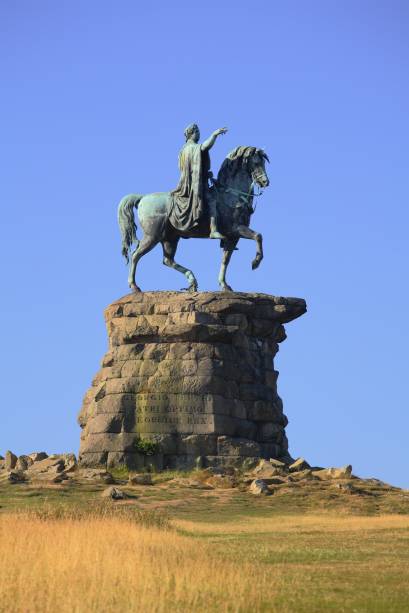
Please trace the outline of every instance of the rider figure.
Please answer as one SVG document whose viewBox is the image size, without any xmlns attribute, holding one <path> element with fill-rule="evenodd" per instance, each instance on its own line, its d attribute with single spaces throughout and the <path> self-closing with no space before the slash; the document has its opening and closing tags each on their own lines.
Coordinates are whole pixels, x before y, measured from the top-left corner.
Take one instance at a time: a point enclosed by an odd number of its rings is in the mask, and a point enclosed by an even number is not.
<svg viewBox="0 0 409 613">
<path fill-rule="evenodd" d="M 216 195 L 209 188 L 208 181 L 211 176 L 209 151 L 214 144 L 218 136 L 227 132 L 227 128 L 221 128 L 217 130 L 206 140 L 202 144 L 198 142 L 200 138 L 200 132 L 197 124 L 191 124 L 184 131 L 186 142 L 179 154 L 179 167 L 181 174 L 178 186 L 171 194 L 172 202 L 170 216 L 171 223 L 180 230 L 185 231 L 197 226 L 207 204 L 210 217 L 210 238 L 222 239 L 225 237 L 218 231 L 217 222 L 217 202 Z"/>
</svg>

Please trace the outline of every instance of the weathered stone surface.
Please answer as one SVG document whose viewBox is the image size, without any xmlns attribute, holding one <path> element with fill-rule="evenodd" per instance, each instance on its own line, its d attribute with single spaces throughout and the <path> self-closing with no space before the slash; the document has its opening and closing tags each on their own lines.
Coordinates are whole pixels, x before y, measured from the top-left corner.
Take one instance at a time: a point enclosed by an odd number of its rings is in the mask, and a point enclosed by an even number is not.
<svg viewBox="0 0 409 613">
<path fill-rule="evenodd" d="M 118 488 L 113 486 L 111 486 L 102 492 L 102 497 L 114 500 L 121 500 L 126 498 L 127 497 L 125 492 Z"/>
<path fill-rule="evenodd" d="M 265 460 L 261 460 L 260 462 L 253 471 L 254 475 L 261 479 L 265 479 L 273 477 L 285 475 L 287 472 L 284 465 L 280 466 L 275 466 L 270 462 Z"/>
<path fill-rule="evenodd" d="M 292 472 L 303 471 L 307 469 L 311 468 L 309 464 L 305 460 L 304 458 L 299 458 L 289 466 L 289 471 Z"/>
<path fill-rule="evenodd" d="M 201 489 L 208 490 L 213 489 L 213 486 L 193 478 L 187 478 L 182 477 L 173 479 L 168 484 L 181 487 L 186 487 L 196 489 Z"/>
<path fill-rule="evenodd" d="M 312 471 L 313 475 L 323 480 L 330 479 L 348 479 L 351 477 L 352 469 L 352 465 L 347 465 L 343 467 L 339 468 L 332 467 L 325 469 Z"/>
<path fill-rule="evenodd" d="M 260 447 L 258 443 L 248 439 L 238 438 L 234 438 L 226 436 L 222 436 L 217 438 L 217 446 L 218 454 L 220 455 L 252 457 L 260 457 Z"/>
<path fill-rule="evenodd" d="M 302 315 L 307 309 L 302 299 L 275 297 L 263 294 L 215 293 L 148 292 L 141 294 L 129 294 L 112 304 L 104 311 L 109 339 L 109 349 L 102 360 L 101 367 L 85 397 L 78 420 L 83 429 L 79 456 L 80 466 L 112 466 L 123 464 L 136 470 L 145 469 L 151 465 L 158 469 L 162 466 L 177 468 L 238 465 L 247 458 L 283 457 L 288 455 L 288 442 L 284 431 L 287 421 L 277 390 L 277 375 L 273 362 L 279 343 L 285 339 L 284 324 Z M 142 438 L 156 443 L 156 453 L 149 458 L 136 453 L 135 443 Z"/>
<path fill-rule="evenodd" d="M 191 435 L 180 438 L 178 448 L 178 452 L 182 454 L 204 456 L 217 454 L 217 439 L 216 435 L 209 435 Z"/>
<path fill-rule="evenodd" d="M 17 457 L 14 453 L 9 450 L 6 452 L 5 459 L 5 469 L 7 470 L 11 470 L 15 468 L 17 461 Z"/>
<path fill-rule="evenodd" d="M 47 481 L 57 483 L 68 479 L 68 474 L 70 474 L 77 469 L 77 462 L 75 454 L 71 453 L 63 454 L 56 454 L 48 456 L 44 452 L 41 457 L 45 455 L 44 459 L 34 462 L 29 465 L 25 473 L 28 479 L 35 481 Z M 27 458 L 29 456 L 23 456 Z"/>
<path fill-rule="evenodd" d="M 30 454 L 29 455 L 33 462 L 37 462 L 47 458 L 48 456 L 49 455 L 45 452 L 34 452 Z"/>
<path fill-rule="evenodd" d="M 215 488 L 224 489 L 230 489 L 236 487 L 236 482 L 234 478 L 230 475 L 220 474 L 215 474 L 211 476 L 205 482 Z"/>
<path fill-rule="evenodd" d="M 257 480 L 253 480 L 250 486 L 249 491 L 254 495 L 266 495 L 270 494 L 267 484 L 265 481 L 260 479 L 255 479 Z"/>
<path fill-rule="evenodd" d="M 16 471 L 23 471 L 27 470 L 29 466 L 33 464 L 33 460 L 27 455 L 20 455 L 17 460 L 15 467 Z"/>
<path fill-rule="evenodd" d="M 19 483 L 23 482 L 27 479 L 26 478 L 23 471 L 17 470 L 12 470 L 8 473 L 7 478 L 7 480 L 11 483 Z"/>
<path fill-rule="evenodd" d="M 285 462 L 272 458 L 270 458 L 269 461 L 270 464 L 275 467 L 285 469 L 287 465 L 286 464 Z"/>
<path fill-rule="evenodd" d="M 130 475 L 128 480 L 130 485 L 152 485 L 153 483 L 151 474 L 147 473 L 142 473 L 140 474 L 136 474 Z"/>
<path fill-rule="evenodd" d="M 95 468 L 81 468 L 78 472 L 78 478 L 82 480 L 90 481 L 101 482 L 108 484 L 112 484 L 116 482 L 115 481 L 112 475 L 103 468 L 99 469 Z"/>
<path fill-rule="evenodd" d="M 289 478 L 290 481 L 295 481 L 310 480 L 317 479 L 317 478 L 310 469 L 304 469 L 304 470 L 292 472 Z"/>
</svg>

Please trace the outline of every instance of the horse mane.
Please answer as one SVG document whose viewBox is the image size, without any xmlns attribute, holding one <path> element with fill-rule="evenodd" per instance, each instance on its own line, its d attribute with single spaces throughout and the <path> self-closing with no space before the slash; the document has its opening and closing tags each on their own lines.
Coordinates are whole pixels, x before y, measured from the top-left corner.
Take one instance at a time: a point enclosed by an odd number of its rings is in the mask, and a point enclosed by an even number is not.
<svg viewBox="0 0 409 613">
<path fill-rule="evenodd" d="M 257 152 L 261 155 L 268 161 L 269 161 L 267 154 L 261 149 L 251 146 L 238 146 L 227 155 L 220 168 L 218 173 L 217 180 L 223 183 L 229 178 L 234 177 L 247 163 L 250 158 Z"/>
</svg>

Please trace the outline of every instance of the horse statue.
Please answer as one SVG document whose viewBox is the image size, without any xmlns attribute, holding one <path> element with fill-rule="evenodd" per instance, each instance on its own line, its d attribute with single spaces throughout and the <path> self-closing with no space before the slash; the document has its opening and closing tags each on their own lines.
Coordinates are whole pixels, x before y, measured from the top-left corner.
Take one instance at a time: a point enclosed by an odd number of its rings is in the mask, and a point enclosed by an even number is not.
<svg viewBox="0 0 409 613">
<path fill-rule="evenodd" d="M 222 291 L 233 291 L 226 281 L 226 271 L 232 255 L 240 238 L 253 239 L 256 243 L 256 254 L 252 264 L 252 270 L 256 269 L 263 258 L 262 235 L 249 227 L 251 216 L 254 212 L 253 203 L 254 198 L 262 193 L 254 194 L 254 187 L 265 188 L 270 184 L 265 168 L 265 161 L 269 161 L 265 152 L 259 148 L 247 146 L 238 146 L 226 157 L 221 166 L 216 180 L 211 180 L 213 184 L 210 190 L 215 190 L 220 230 L 225 237 L 221 242 L 223 253 L 218 281 Z M 199 289 L 194 272 L 175 262 L 175 255 L 180 238 L 209 238 L 209 216 L 204 215 L 197 226 L 186 232 L 178 231 L 169 223 L 169 211 L 170 191 L 145 195 L 131 194 L 126 196 L 119 202 L 118 219 L 122 237 L 122 254 L 130 265 L 128 281 L 131 289 L 137 292 L 141 291 L 135 280 L 136 267 L 140 259 L 160 242 L 163 249 L 163 264 L 180 272 L 185 275 L 189 283 L 188 291 L 195 292 Z M 134 209 L 138 209 L 138 218 L 144 234 L 141 240 L 137 240 Z M 137 247 L 131 252 L 133 243 Z"/>
</svg>

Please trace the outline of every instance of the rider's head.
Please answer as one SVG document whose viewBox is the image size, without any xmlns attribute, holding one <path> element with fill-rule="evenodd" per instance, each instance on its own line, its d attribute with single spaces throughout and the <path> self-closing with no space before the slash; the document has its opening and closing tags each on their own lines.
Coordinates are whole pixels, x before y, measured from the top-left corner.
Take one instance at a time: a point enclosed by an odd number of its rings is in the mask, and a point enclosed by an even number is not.
<svg viewBox="0 0 409 613">
<path fill-rule="evenodd" d="M 194 124 L 190 124 L 185 130 L 184 133 L 186 141 L 187 141 L 192 138 L 195 142 L 198 142 L 200 135 L 199 126 L 198 128 L 197 124 L 193 123 Z"/>
</svg>

